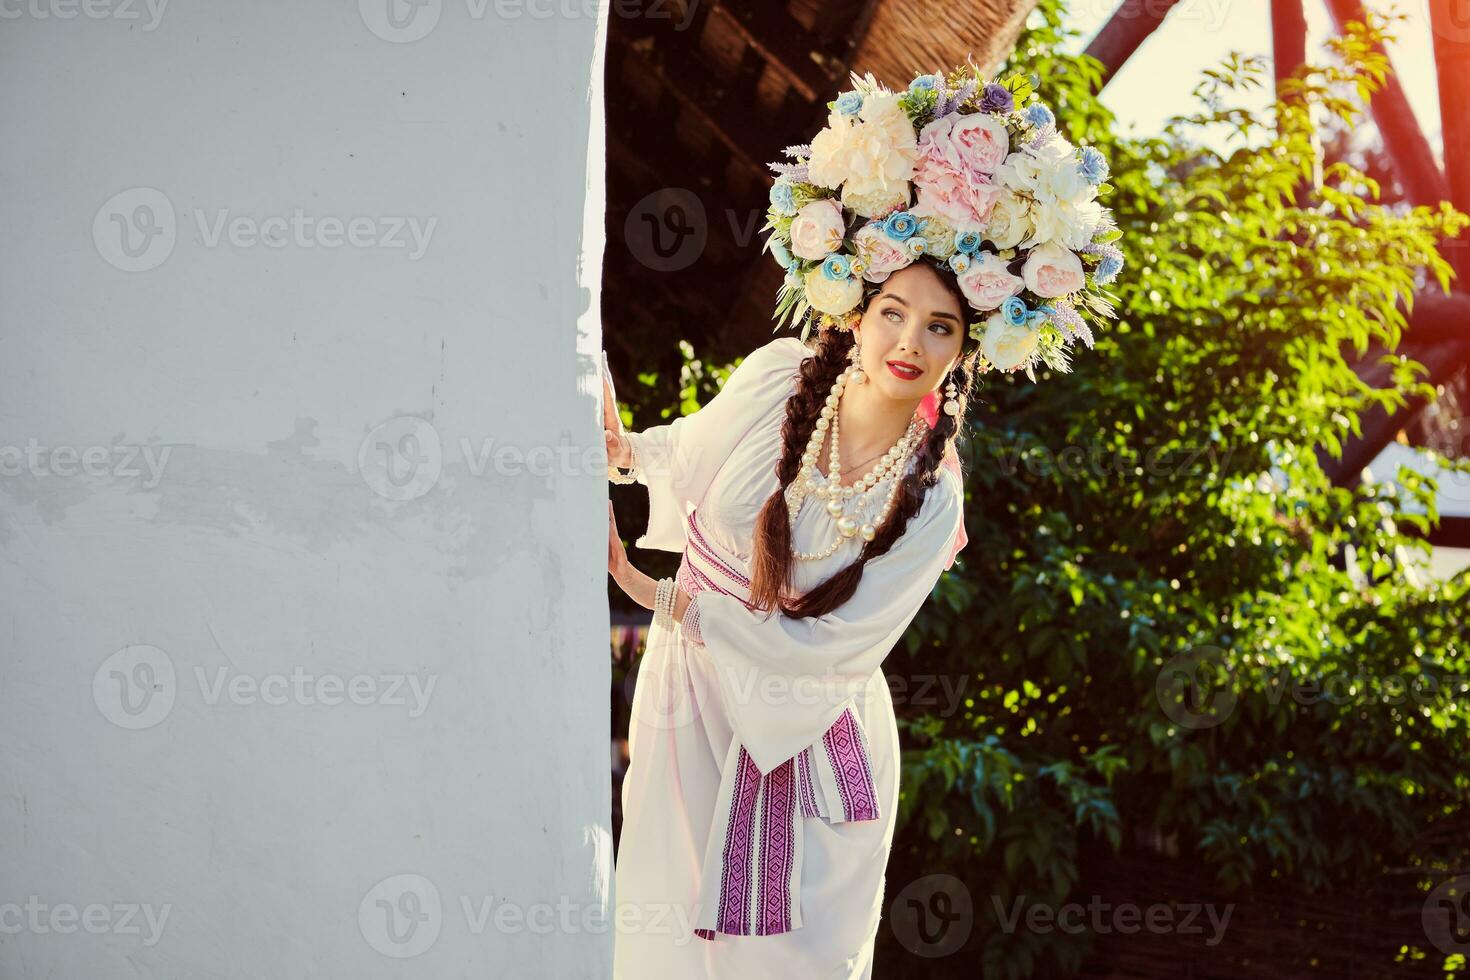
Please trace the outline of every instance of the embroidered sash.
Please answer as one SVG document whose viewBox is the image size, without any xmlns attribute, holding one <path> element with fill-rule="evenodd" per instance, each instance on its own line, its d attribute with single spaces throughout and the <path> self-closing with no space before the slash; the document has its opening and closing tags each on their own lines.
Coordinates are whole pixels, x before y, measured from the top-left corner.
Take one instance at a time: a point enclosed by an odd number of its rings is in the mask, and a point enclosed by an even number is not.
<svg viewBox="0 0 1470 980">
<path fill-rule="evenodd" d="M 799 892 L 804 820 L 819 818 L 831 823 L 878 819 L 880 811 L 867 735 L 850 705 L 820 738 L 763 776 L 739 740 L 732 740 L 723 768 L 703 864 L 696 934 L 711 941 L 720 933 L 735 935 L 772 935 L 801 927 Z M 680 586 L 691 595 L 708 588 L 748 601 L 751 587 L 736 561 L 729 559 L 701 533 L 696 508 L 686 517 L 687 543 L 677 576 Z"/>
</svg>

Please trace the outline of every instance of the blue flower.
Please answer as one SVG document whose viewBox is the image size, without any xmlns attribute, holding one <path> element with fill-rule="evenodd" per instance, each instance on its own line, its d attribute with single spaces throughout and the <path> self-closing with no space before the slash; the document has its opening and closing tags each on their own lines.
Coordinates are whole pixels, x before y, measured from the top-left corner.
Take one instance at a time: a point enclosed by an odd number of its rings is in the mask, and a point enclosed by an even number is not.
<svg viewBox="0 0 1470 980">
<path fill-rule="evenodd" d="M 850 90 L 839 95 L 835 103 L 835 107 L 838 112 L 845 115 L 856 115 L 860 112 L 864 100 L 862 94 L 854 90 Z"/>
<path fill-rule="evenodd" d="M 792 264 L 792 258 L 791 254 L 785 246 L 778 240 L 772 238 L 769 244 L 770 250 L 775 260 L 781 267 L 786 268 Z"/>
<path fill-rule="evenodd" d="M 1082 151 L 1078 169 L 1082 177 L 1093 185 L 1099 185 L 1108 178 L 1110 170 L 1107 160 L 1099 151 L 1092 147 L 1085 147 Z"/>
<path fill-rule="evenodd" d="M 1006 321 L 1012 325 L 1021 326 L 1026 324 L 1030 313 L 1023 300 L 1016 296 L 1012 296 L 1005 300 L 1001 309 L 1002 314 Z"/>
<path fill-rule="evenodd" d="M 777 181 L 772 186 L 769 193 L 769 199 L 772 206 L 780 215 L 789 216 L 794 216 L 798 212 L 794 202 L 793 190 L 790 184 L 783 181 Z"/>
<path fill-rule="evenodd" d="M 970 255 L 964 252 L 957 251 L 950 256 L 948 262 L 951 269 L 958 275 L 962 275 L 968 271 L 972 260 Z"/>
<path fill-rule="evenodd" d="M 1010 113 L 1014 107 L 1014 98 L 1011 92 L 1002 85 L 995 83 L 989 83 L 984 88 L 980 105 L 981 111 L 996 113 Z"/>
<path fill-rule="evenodd" d="M 1034 329 L 1038 328 L 1042 324 L 1051 318 L 1055 311 L 1050 305 L 1042 305 L 1030 313 L 1026 318 L 1026 325 Z"/>
<path fill-rule="evenodd" d="M 841 280 L 849 278 L 850 272 L 850 258 L 844 254 L 835 253 L 828 256 L 822 264 L 822 270 L 824 277 L 830 280 Z"/>
<path fill-rule="evenodd" d="M 908 91 L 912 93 L 918 93 L 922 91 L 932 90 L 936 88 L 939 79 L 933 74 L 917 76 L 909 85 Z"/>
<path fill-rule="evenodd" d="M 1034 103 L 1023 110 L 1023 118 L 1031 126 L 1042 129 L 1055 125 L 1055 117 L 1049 108 L 1041 103 Z"/>
<path fill-rule="evenodd" d="M 1120 254 L 1108 254 L 1103 257 L 1094 273 L 1094 281 L 1100 285 L 1107 285 L 1114 281 L 1123 268 L 1124 262 Z"/>
<path fill-rule="evenodd" d="M 910 211 L 897 211 L 887 217 L 883 223 L 883 228 L 887 235 L 898 240 L 904 240 L 912 236 L 918 230 L 918 220 Z"/>
<path fill-rule="evenodd" d="M 955 234 L 955 246 L 958 251 L 966 253 L 974 253 L 979 249 L 982 240 L 980 234 L 975 231 L 960 231 Z"/>
</svg>

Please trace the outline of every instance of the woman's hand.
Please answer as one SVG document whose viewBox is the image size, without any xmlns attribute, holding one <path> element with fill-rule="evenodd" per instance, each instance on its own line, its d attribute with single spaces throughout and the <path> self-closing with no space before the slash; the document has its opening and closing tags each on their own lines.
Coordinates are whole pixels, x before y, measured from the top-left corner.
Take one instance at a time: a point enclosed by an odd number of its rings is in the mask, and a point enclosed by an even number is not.
<svg viewBox="0 0 1470 980">
<path fill-rule="evenodd" d="M 608 376 L 603 374 L 603 413 L 604 435 L 609 465 L 625 469 L 632 464 L 631 447 L 624 433 L 614 394 Z"/>
<path fill-rule="evenodd" d="M 624 469 L 629 468 L 632 464 L 632 458 L 631 445 L 625 433 L 619 429 L 612 429 L 604 428 L 604 434 L 606 450 L 609 465 Z"/>
<path fill-rule="evenodd" d="M 653 609 L 657 591 L 657 581 L 631 565 L 617 528 L 612 503 L 609 502 L 608 570 L 614 580 L 625 593 L 643 608 Z M 676 589 L 673 615 L 675 620 L 681 622 L 690 600 L 689 596 L 680 589 Z"/>
</svg>

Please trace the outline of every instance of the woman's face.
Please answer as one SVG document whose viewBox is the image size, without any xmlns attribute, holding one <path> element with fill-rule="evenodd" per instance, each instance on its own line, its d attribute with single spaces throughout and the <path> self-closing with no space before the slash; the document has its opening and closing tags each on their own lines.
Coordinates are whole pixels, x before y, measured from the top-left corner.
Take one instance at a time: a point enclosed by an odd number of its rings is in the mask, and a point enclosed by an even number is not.
<svg viewBox="0 0 1470 980">
<path fill-rule="evenodd" d="M 954 293 L 942 283 L 938 273 L 921 262 L 917 262 L 891 274 L 868 304 L 854 333 L 860 345 L 862 369 L 880 392 L 897 401 L 917 401 L 931 391 L 938 389 L 960 356 L 965 337 L 965 313 Z"/>
</svg>

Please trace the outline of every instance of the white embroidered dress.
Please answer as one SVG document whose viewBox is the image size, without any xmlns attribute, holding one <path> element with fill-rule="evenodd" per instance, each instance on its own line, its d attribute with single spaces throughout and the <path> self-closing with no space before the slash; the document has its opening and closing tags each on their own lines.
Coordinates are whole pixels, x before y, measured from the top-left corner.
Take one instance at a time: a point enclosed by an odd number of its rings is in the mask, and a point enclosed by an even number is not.
<svg viewBox="0 0 1470 980">
<path fill-rule="evenodd" d="M 868 562 L 855 595 L 831 613 L 803 620 L 747 607 L 754 522 L 764 502 L 776 488 L 785 406 L 809 349 L 797 337 L 782 337 L 749 354 L 714 398 L 694 414 L 629 435 L 650 501 L 649 525 L 637 546 L 683 553 L 677 580 L 693 598 L 682 625 L 651 627 L 634 694 L 630 725 L 630 765 L 622 786 L 623 821 L 615 872 L 615 979 L 798 978 L 813 980 L 870 978 L 898 796 L 899 739 L 882 663 L 940 578 L 962 519 L 963 492 L 958 477 L 945 467 L 906 530 L 886 554 Z M 804 500 L 794 527 L 795 546 L 806 553 L 823 551 L 837 532 L 822 499 Z M 855 535 L 824 560 L 796 562 L 795 587 L 804 593 L 854 560 L 863 540 Z M 880 484 L 866 518 L 875 520 L 887 485 Z"/>
</svg>

